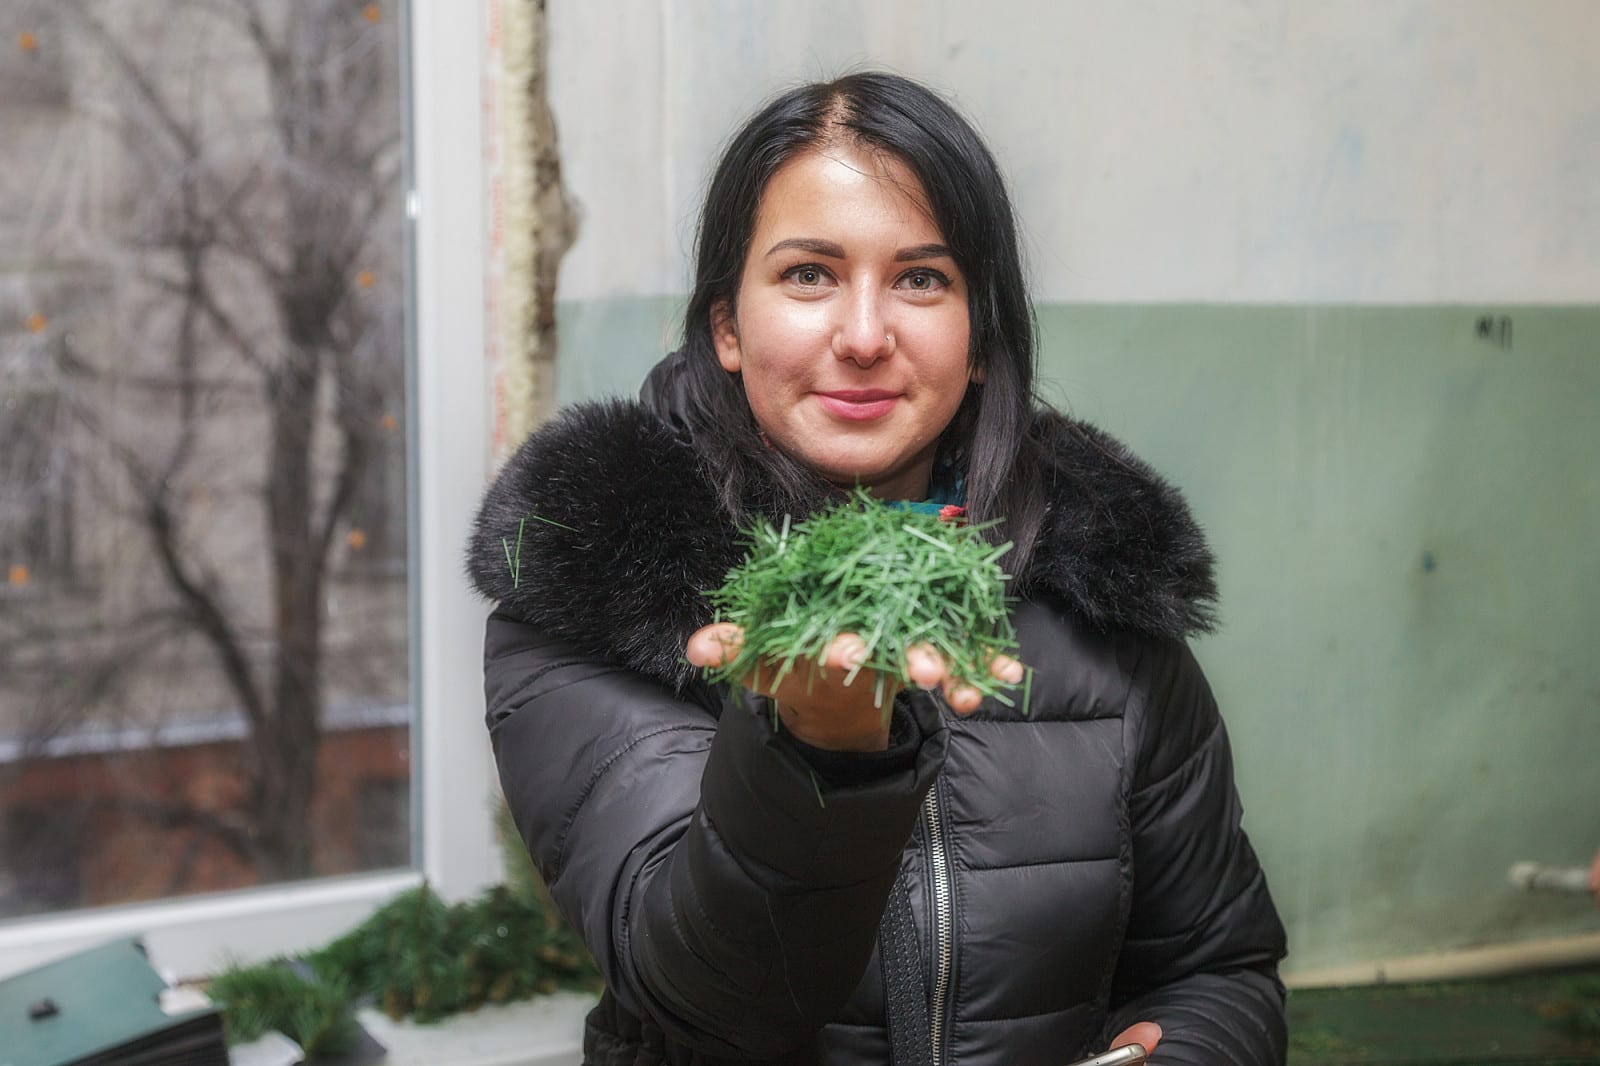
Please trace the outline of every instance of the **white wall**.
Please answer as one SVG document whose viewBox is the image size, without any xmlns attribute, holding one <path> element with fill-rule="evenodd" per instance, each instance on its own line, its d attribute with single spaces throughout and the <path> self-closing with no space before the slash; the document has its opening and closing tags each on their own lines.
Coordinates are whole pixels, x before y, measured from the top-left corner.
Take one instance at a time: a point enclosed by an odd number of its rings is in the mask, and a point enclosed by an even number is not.
<svg viewBox="0 0 1600 1066">
<path fill-rule="evenodd" d="M 1590 303 L 1600 292 L 1600 1 L 1586 0 L 1366 0 L 1329 4 L 1300 0 L 764 0 L 550 0 L 552 88 L 568 186 L 584 212 L 582 231 L 560 277 L 563 301 L 683 292 L 697 202 L 714 153 L 739 120 L 775 89 L 866 65 L 896 69 L 944 89 L 980 125 L 1014 183 L 1041 302 Z"/>
</svg>

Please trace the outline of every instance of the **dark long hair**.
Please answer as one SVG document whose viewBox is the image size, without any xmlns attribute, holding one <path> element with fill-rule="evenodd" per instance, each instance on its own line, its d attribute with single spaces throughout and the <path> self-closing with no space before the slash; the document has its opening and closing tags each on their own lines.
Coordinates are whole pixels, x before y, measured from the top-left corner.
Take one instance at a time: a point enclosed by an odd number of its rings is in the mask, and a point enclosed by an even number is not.
<svg viewBox="0 0 1600 1066">
<path fill-rule="evenodd" d="M 809 513 L 836 491 L 817 474 L 763 442 L 739 380 L 718 364 L 713 337 L 718 309 L 733 310 L 764 190 L 777 170 L 803 150 L 842 139 L 890 154 L 905 164 L 921 183 L 933 219 L 968 285 L 970 361 L 982 383 L 973 383 L 940 443 L 941 454 L 961 453 L 966 465 L 966 503 L 972 521 L 1003 520 L 988 536 L 1015 544 L 1007 566 L 1014 575 L 1024 571 L 1042 520 L 1041 459 L 1028 431 L 1035 404 L 1035 324 L 1023 274 L 1012 206 L 997 164 L 976 131 L 952 106 L 926 87 L 896 74 L 865 72 L 789 90 L 768 103 L 731 138 L 714 172 L 699 222 L 694 287 L 686 310 L 682 388 L 696 446 L 732 517 Z"/>
</svg>

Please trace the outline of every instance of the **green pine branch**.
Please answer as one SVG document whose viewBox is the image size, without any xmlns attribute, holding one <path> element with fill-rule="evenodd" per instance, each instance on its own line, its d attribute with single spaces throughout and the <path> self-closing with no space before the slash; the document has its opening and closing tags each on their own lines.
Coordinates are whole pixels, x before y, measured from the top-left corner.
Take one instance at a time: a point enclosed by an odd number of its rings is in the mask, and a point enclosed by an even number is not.
<svg viewBox="0 0 1600 1066">
<path fill-rule="evenodd" d="M 212 980 L 207 992 L 222 1010 L 230 1043 L 248 1042 L 273 1029 L 282 1032 L 305 1048 L 309 1061 L 347 1051 L 358 1032 L 354 1012 L 360 1003 L 372 1003 L 392 1017 L 429 1022 L 488 1004 L 506 1003 L 564 989 L 598 992 L 602 981 L 582 944 L 560 917 L 502 809 L 502 843 L 508 854 L 509 880 L 472 901 L 447 905 L 426 883 L 393 899 L 359 926 L 301 960 L 301 967 L 282 958 L 257 966 L 232 968 Z"/>
</svg>

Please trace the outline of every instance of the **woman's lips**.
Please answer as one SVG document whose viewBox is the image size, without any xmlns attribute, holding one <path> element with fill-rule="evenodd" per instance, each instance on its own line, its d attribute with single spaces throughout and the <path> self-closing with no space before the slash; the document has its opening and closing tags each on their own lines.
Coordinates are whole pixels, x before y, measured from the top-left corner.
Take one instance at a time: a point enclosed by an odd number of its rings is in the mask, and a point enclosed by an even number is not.
<svg viewBox="0 0 1600 1066">
<path fill-rule="evenodd" d="M 837 417 L 852 420 L 869 420 L 882 417 L 892 409 L 899 398 L 898 394 L 879 390 L 847 390 L 816 394 L 825 410 Z"/>
</svg>

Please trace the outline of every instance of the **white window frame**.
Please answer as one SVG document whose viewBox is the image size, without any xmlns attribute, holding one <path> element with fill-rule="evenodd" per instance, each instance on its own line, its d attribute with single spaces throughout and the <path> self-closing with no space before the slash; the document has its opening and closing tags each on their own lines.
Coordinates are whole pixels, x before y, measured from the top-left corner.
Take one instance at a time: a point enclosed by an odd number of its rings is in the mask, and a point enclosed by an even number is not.
<svg viewBox="0 0 1600 1066">
<path fill-rule="evenodd" d="M 468 591 L 461 560 L 477 499 L 490 471 L 492 420 L 491 377 L 485 354 L 485 202 L 481 103 L 486 16 L 483 0 L 410 0 L 406 38 L 412 187 L 406 199 L 412 239 L 412 362 L 408 438 L 411 443 L 411 606 L 414 655 L 413 789 L 414 869 L 17 920 L 0 925 L 0 977 L 116 936 L 142 934 L 155 965 L 181 978 L 211 973 L 232 961 L 248 962 L 319 946 L 356 925 L 386 900 L 424 880 L 449 901 L 470 898 L 503 876 L 492 820 L 495 776 L 482 715 L 481 650 L 485 607 Z"/>
</svg>

